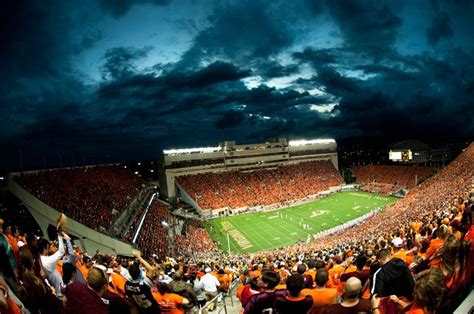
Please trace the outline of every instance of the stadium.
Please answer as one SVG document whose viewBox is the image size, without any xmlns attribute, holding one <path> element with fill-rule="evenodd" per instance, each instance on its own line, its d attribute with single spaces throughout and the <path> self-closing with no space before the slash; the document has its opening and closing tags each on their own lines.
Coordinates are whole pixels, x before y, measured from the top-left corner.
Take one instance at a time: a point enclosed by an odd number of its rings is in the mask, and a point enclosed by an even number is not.
<svg viewBox="0 0 474 314">
<path fill-rule="evenodd" d="M 369 1 L 365 0 L 223 0 L 136 0 L 26 1 L 4 0 L 0 6 L 0 314 L 415 314 L 474 313 L 474 231 L 472 220 L 474 200 L 474 0 Z"/>
<path fill-rule="evenodd" d="M 97 165 L 10 173 L 7 187 L 27 211 L 24 216 L 37 223 L 36 234 L 60 244 L 67 238 L 69 254 L 76 257 L 74 264 L 85 279 L 88 272 L 87 261 L 105 263 L 111 276 L 108 289 L 122 297 L 127 298 L 126 281 L 122 275 L 135 257 L 153 269 L 161 269 L 161 276 L 172 279 L 174 272 L 184 272 L 188 277 L 191 270 L 202 277 L 210 268 L 225 288 L 217 306 L 233 312 L 240 307 L 248 310 L 249 303 L 242 295 L 248 275 L 272 270 L 281 276 L 280 286 L 284 286 L 283 274 L 301 273 L 308 280 L 316 261 L 329 268 L 327 287 L 342 295 L 344 283 L 338 276 L 359 271 L 369 272 L 377 251 L 384 249 L 405 262 L 416 277 L 415 266 L 433 251 L 439 237 L 432 236 L 436 230 L 446 229 L 456 244 L 456 259 L 460 258 L 461 242 L 471 241 L 470 213 L 474 192 L 474 144 L 470 144 L 447 166 L 436 171 L 423 161 L 414 164 L 394 157 L 393 148 L 386 152 L 394 160 L 387 164 L 353 165 L 353 182 L 347 184 L 338 170 L 338 151 L 336 140 L 322 139 L 289 141 L 280 138 L 265 143 L 237 145 L 234 141 L 223 142 L 214 147 L 163 150 L 162 155 L 157 162 L 158 180 L 144 181 L 139 172 L 124 164 Z M 470 252 L 465 251 L 462 272 L 448 292 L 451 299 L 443 301 L 443 310 L 450 311 L 461 304 L 470 288 Z M 6 264 L 12 275 L 22 263 L 18 257 L 32 236 L 11 226 L 12 220 L 7 220 L 4 232 L 10 249 L 3 252 L 20 264 Z M 369 277 L 363 292 L 370 298 L 369 287 L 376 286 Z M 241 305 L 232 307 L 227 299 L 236 295 Z M 365 260 L 361 270 L 349 261 Z M 208 310 L 215 300 L 211 300 L 198 311 Z M 385 298 L 385 312 L 391 306 Z M 69 263 L 65 256 L 60 264 Z"/>
</svg>

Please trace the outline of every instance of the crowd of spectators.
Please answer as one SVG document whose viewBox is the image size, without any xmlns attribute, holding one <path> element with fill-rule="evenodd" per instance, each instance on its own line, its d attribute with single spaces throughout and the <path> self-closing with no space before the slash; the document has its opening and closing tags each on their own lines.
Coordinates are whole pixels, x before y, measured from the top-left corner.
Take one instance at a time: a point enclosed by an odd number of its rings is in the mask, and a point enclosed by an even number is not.
<svg viewBox="0 0 474 314">
<path fill-rule="evenodd" d="M 31 233 L 22 238 L 16 228 L 5 227 L 0 219 L 0 313 L 26 313 L 25 308 L 32 313 L 186 313 L 192 313 L 207 300 L 211 300 L 220 291 L 229 292 L 229 283 L 236 277 L 240 282 L 237 292 L 244 313 L 350 313 L 354 312 L 427 314 L 432 313 L 452 313 L 472 288 L 472 274 L 474 270 L 474 229 L 472 225 L 472 212 L 474 201 L 474 144 L 471 144 L 457 159 L 437 174 L 410 190 L 406 197 L 398 201 L 379 214 L 352 228 L 318 239 L 314 242 L 251 255 L 244 254 L 224 255 L 214 251 L 190 256 L 180 255 L 164 259 L 152 254 L 152 258 L 145 259 L 135 251 L 132 259 L 98 253 L 91 257 L 72 245 L 63 220 L 59 219 L 57 243 L 47 241 Z M 153 202 L 151 215 L 142 238 L 145 242 L 153 238 L 156 230 L 160 238 L 167 238 L 160 230 L 161 221 L 169 218 L 169 212 L 164 204 Z"/>
<path fill-rule="evenodd" d="M 187 221 L 182 228 L 183 231 L 178 230 L 178 218 L 172 215 L 169 206 L 155 199 L 151 204 L 146 215 L 142 226 L 139 232 L 135 243 L 140 249 L 144 257 L 150 258 L 154 256 L 163 257 L 168 254 L 168 240 L 169 228 L 173 228 L 173 237 L 175 253 L 184 256 L 192 256 L 197 252 L 203 253 L 216 251 L 216 246 L 207 231 L 201 226 L 191 223 L 192 220 Z"/>
<path fill-rule="evenodd" d="M 187 194 L 195 200 L 202 209 L 237 208 L 263 206 L 276 204 L 296 200 L 326 190 L 330 187 L 339 185 L 344 183 L 343 179 L 330 161 L 312 161 L 282 166 L 272 169 L 266 169 L 251 171 L 233 171 L 214 173 L 204 173 L 192 175 L 181 176 L 177 178 L 177 182 L 183 187 Z"/>
<path fill-rule="evenodd" d="M 40 200 L 54 209 L 89 227 L 102 231 L 107 230 L 131 201 L 145 182 L 128 170 L 118 166 L 96 166 L 83 168 L 60 169 L 20 175 L 14 178 L 21 186 Z"/>
<path fill-rule="evenodd" d="M 432 175 L 433 171 L 430 167 L 422 166 L 391 165 L 390 165 L 355 165 L 353 174 L 356 178 L 356 183 L 361 184 L 369 184 L 374 183 L 385 184 L 398 187 L 411 188 L 418 184 L 420 182 Z"/>
</svg>

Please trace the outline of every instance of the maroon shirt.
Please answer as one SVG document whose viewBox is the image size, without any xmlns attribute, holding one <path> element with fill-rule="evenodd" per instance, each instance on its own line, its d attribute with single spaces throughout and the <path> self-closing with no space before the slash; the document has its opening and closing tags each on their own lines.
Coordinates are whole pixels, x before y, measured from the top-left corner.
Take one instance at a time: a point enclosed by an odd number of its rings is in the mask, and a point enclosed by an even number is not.
<svg viewBox="0 0 474 314">
<path fill-rule="evenodd" d="M 278 314 L 306 314 L 313 304 L 313 299 L 310 295 L 303 297 L 299 297 L 295 299 L 288 296 L 284 297 L 280 296 L 281 297 L 276 298 L 274 306 Z"/>
<path fill-rule="evenodd" d="M 275 291 L 269 292 L 264 292 L 252 295 L 248 300 L 245 309 L 244 313 L 247 314 L 254 314 L 252 313 L 258 314 L 262 313 L 263 310 L 268 309 L 274 309 L 275 299 L 280 296 L 286 296 L 289 292 L 286 290 L 279 290 Z"/>
<path fill-rule="evenodd" d="M 360 313 L 371 313 L 371 305 L 370 301 L 366 300 L 359 300 L 359 303 L 354 306 L 350 307 L 345 307 L 340 304 L 333 304 L 329 305 L 324 309 L 323 313 L 326 314 L 348 314 L 355 313 L 353 314 Z"/>
<path fill-rule="evenodd" d="M 109 312 L 107 306 L 103 302 L 101 298 L 93 291 L 85 285 L 77 281 L 73 283 L 66 286 L 65 293 L 66 299 L 65 312 L 72 314 L 108 314 Z"/>
</svg>

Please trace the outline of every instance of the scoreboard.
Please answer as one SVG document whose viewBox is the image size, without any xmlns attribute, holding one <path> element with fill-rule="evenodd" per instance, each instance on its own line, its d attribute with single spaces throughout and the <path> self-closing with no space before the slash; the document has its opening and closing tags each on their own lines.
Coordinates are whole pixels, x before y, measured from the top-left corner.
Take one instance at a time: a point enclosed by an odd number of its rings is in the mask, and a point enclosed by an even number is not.
<svg viewBox="0 0 474 314">
<path fill-rule="evenodd" d="M 393 161 L 409 161 L 413 159 L 413 155 L 411 150 L 394 151 L 390 150 L 389 153 L 389 159 Z"/>
</svg>

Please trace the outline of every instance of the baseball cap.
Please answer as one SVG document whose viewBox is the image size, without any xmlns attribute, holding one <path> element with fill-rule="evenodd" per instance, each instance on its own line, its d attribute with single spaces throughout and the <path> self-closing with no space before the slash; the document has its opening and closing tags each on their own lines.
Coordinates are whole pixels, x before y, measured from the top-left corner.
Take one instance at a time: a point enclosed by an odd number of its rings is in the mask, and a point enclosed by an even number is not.
<svg viewBox="0 0 474 314">
<path fill-rule="evenodd" d="M 399 237 L 397 237 L 393 239 L 392 242 L 393 246 L 397 248 L 401 248 L 403 245 L 403 240 Z"/>
</svg>

